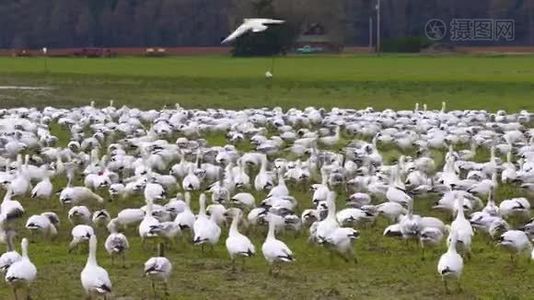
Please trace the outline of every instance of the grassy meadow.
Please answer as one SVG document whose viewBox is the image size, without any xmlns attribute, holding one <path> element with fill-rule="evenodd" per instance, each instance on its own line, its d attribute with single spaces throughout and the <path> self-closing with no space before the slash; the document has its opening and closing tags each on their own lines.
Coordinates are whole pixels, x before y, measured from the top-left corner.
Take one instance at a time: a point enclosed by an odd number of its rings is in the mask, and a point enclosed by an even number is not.
<svg viewBox="0 0 534 300">
<path fill-rule="evenodd" d="M 146 108 L 157 108 L 179 102 L 184 107 L 226 107 L 235 109 L 279 105 L 286 108 L 310 106 L 339 107 L 411 108 L 416 101 L 437 109 L 445 99 L 450 109 L 483 108 L 489 110 L 504 109 L 509 110 L 534 109 L 534 58 L 529 56 L 505 57 L 442 56 L 432 57 L 394 56 L 348 56 L 344 57 L 285 57 L 275 59 L 275 78 L 269 82 L 262 75 L 271 66 L 271 59 L 243 59 L 220 57 L 209 57 L 82 59 L 58 58 L 48 59 L 48 72 L 44 71 L 44 58 L 0 58 L 0 85 L 49 86 L 51 90 L 28 91 L 0 89 L 0 106 L 63 106 L 84 105 L 93 99 L 99 105 L 107 105 L 110 98 L 118 104 Z M 248 235 L 256 246 L 257 255 L 246 262 L 244 270 L 233 273 L 224 244 L 227 228 L 213 252 L 203 253 L 184 239 L 166 253 L 174 265 L 170 286 L 170 299 L 530 299 L 534 293 L 530 278 L 534 278 L 534 265 L 525 257 L 512 264 L 508 255 L 482 234 L 475 235 L 472 260 L 466 262 L 462 279 L 462 291 L 446 294 L 436 268 L 439 257 L 445 250 L 445 246 L 426 252 L 424 260 L 418 245 L 381 236 L 388 222 L 380 218 L 373 226 L 360 229 L 361 236 L 355 246 L 358 263 L 347 263 L 324 249 L 308 244 L 306 230 L 297 235 L 289 231 L 279 236 L 295 253 L 297 262 L 285 266 L 278 277 L 269 276 L 267 266 L 260 251 L 265 235 L 265 229 L 251 230 Z M 50 243 L 33 236 L 28 252 L 38 271 L 38 278 L 32 287 L 33 299 L 82 299 L 83 295 L 79 275 L 86 262 L 86 250 L 67 254 L 71 226 L 66 217 L 69 208 L 60 206 L 57 196 L 48 201 L 19 199 L 26 209 L 26 217 L 17 224 L 20 236 L 30 236 L 23 226 L 27 217 L 49 210 L 55 211 L 61 218 L 58 237 Z M 152 294 L 149 283 L 143 276 L 143 264 L 155 251 L 142 251 L 137 229 L 132 227 L 127 232 L 131 247 L 125 269 L 119 264 L 113 265 L 102 247 L 107 233 L 103 227 L 98 229 L 99 244 L 98 261 L 111 275 L 115 299 L 162 299 L 163 293 L 156 297 Z M 430 209 L 438 197 L 415 199 L 415 213 L 449 220 L 448 216 Z M 104 203 L 112 216 L 124 208 L 144 205 L 141 196 Z M 299 202 L 299 212 L 311 206 L 311 194 L 301 187 L 291 187 L 291 193 Z M 515 186 L 500 186 L 496 201 L 524 194 Z M 382 148 L 387 163 L 392 163 L 399 154 L 398 149 Z M 56 125 L 53 130 L 63 145 L 68 138 L 66 130 Z M 0 283 L 0 299 L 11 299 L 11 292 L 4 283 Z M 207 140 L 213 145 L 226 144 L 223 136 L 210 136 Z M 477 157 L 477 161 L 488 161 L 488 152 L 481 150 Z M 338 208 L 342 208 L 347 195 L 338 194 Z M 59 189 L 65 184 L 64 179 L 56 179 L 54 188 Z M 434 152 L 436 160 L 442 161 L 444 153 Z M 193 198 L 194 211 L 198 206 L 198 193 Z M 353 138 L 345 136 L 338 149 Z M 256 194 L 258 203 L 263 195 Z M 91 210 L 100 208 L 92 203 Z"/>
<path fill-rule="evenodd" d="M 113 98 L 117 103 L 146 108 L 158 108 L 178 102 L 185 107 L 223 107 L 234 108 L 270 106 L 295 107 L 305 107 L 311 105 L 327 107 L 340 107 L 411 108 L 415 102 L 427 103 L 431 107 L 439 106 L 442 100 L 448 101 L 449 107 L 460 109 L 473 108 L 518 110 L 525 108 L 534 108 L 532 97 L 534 90 L 534 56 L 431 56 L 389 55 L 381 56 L 357 55 L 359 56 L 278 57 L 274 59 L 274 77 L 271 81 L 264 79 L 264 74 L 271 66 L 272 58 L 233 58 L 220 56 L 151 58 L 121 57 L 109 59 L 59 58 L 18 58 L 0 57 L 0 85 L 16 85 L 47 86 L 53 89 L 37 91 L 0 90 L 0 101 L 3 106 L 32 105 L 59 105 L 64 106 L 85 104 L 92 100 L 103 105 Z"/>
</svg>

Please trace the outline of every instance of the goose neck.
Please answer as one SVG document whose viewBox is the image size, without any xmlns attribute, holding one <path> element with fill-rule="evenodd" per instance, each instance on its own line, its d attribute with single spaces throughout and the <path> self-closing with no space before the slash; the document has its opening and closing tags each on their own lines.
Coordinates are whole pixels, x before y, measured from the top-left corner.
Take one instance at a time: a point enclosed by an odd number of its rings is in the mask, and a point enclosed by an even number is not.
<svg viewBox="0 0 534 300">
<path fill-rule="evenodd" d="M 232 222 L 230 227 L 230 231 L 229 234 L 232 235 L 238 233 L 238 229 L 239 215 L 237 214 L 233 217 Z"/>
<path fill-rule="evenodd" d="M 25 238 L 24 238 L 21 243 L 22 257 L 27 258 L 28 258 L 28 240 Z"/>
<path fill-rule="evenodd" d="M 205 195 L 203 194 L 202 193 L 199 199 L 199 216 L 206 216 L 205 199 Z"/>
<path fill-rule="evenodd" d="M 275 224 L 271 219 L 269 222 L 269 228 L 268 232 L 267 239 L 275 239 Z"/>
<path fill-rule="evenodd" d="M 89 253 L 87 263 L 87 265 L 97 265 L 96 254 L 96 250 L 97 244 L 96 237 L 92 236 L 90 239 L 89 246 Z"/>
</svg>

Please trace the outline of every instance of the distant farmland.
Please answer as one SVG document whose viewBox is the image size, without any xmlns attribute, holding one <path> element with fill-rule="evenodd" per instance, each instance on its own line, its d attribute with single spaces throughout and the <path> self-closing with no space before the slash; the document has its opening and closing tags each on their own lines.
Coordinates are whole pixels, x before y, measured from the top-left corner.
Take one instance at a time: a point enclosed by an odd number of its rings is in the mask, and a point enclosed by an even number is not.
<svg viewBox="0 0 534 300">
<path fill-rule="evenodd" d="M 449 108 L 482 108 L 492 110 L 501 108 L 513 110 L 534 109 L 534 60 L 528 55 L 497 55 L 493 56 L 457 55 L 442 56 L 390 55 L 295 56 L 276 58 L 274 62 L 274 80 L 266 80 L 263 73 L 271 67 L 272 58 L 235 58 L 220 55 L 197 57 L 188 56 L 159 58 L 123 57 L 100 59 L 54 58 L 45 59 L 41 57 L 18 58 L 0 57 L 0 85 L 11 86 L 46 86 L 54 89 L 36 91 L 0 90 L 0 100 L 3 106 L 36 105 L 40 106 L 51 105 L 71 106 L 85 104 L 92 100 L 100 104 L 107 104 L 110 98 L 118 103 L 147 108 L 158 108 L 178 102 L 187 107 L 204 107 L 215 106 L 233 108 L 268 106 L 303 107 L 311 105 L 329 107 L 337 106 L 343 107 L 410 108 L 417 102 L 426 103 L 431 107 L 439 107 L 442 101 L 448 101 Z"/>
</svg>

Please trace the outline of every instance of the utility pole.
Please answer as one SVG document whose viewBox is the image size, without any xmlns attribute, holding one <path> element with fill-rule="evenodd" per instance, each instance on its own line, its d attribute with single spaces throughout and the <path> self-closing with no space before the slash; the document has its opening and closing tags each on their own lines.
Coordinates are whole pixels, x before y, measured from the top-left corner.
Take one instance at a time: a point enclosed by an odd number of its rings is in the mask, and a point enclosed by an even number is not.
<svg viewBox="0 0 534 300">
<path fill-rule="evenodd" d="M 369 52 L 371 53 L 373 49 L 373 19 L 371 15 L 369 18 Z"/>
<path fill-rule="evenodd" d="M 376 51 L 378 55 L 380 52 L 380 30 L 380 4 L 381 0 L 377 0 L 376 9 L 377 26 L 376 39 Z"/>
</svg>

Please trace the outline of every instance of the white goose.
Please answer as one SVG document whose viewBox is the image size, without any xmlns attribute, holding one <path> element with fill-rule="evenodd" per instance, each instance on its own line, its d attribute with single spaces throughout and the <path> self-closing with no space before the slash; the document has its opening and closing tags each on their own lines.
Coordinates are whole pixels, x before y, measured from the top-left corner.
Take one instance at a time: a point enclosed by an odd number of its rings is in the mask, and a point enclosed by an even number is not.
<svg viewBox="0 0 534 300">
<path fill-rule="evenodd" d="M 311 237 L 319 243 L 325 242 L 329 235 L 333 233 L 339 226 L 336 217 L 336 210 L 335 199 L 336 195 L 335 192 L 328 192 L 327 202 L 328 212 L 327 216 L 324 220 L 314 223 L 310 228 Z"/>
<path fill-rule="evenodd" d="M 265 258 L 269 265 L 269 274 L 273 275 L 273 269 L 281 263 L 288 262 L 293 262 L 295 259 L 292 252 L 285 243 L 279 240 L 275 236 L 275 228 L 276 224 L 270 221 L 270 213 L 267 218 L 269 222 L 269 227 L 267 236 L 262 246 L 262 252 Z"/>
<path fill-rule="evenodd" d="M 502 234 L 499 241 L 498 245 L 509 251 L 512 262 L 514 261 L 514 256 L 519 255 L 528 251 L 528 253 L 532 252 L 532 245 L 527 235 L 524 231 L 516 230 L 509 230 Z"/>
<path fill-rule="evenodd" d="M 139 235 L 142 240 L 144 246 L 147 238 L 154 238 L 158 237 L 158 235 L 161 229 L 160 223 L 152 214 L 153 209 L 153 205 L 151 201 L 147 200 L 146 205 L 146 211 L 143 219 L 139 225 L 138 229 Z"/>
<path fill-rule="evenodd" d="M 325 242 L 342 256 L 345 261 L 349 261 L 352 257 L 356 263 L 357 259 L 354 253 L 353 243 L 359 236 L 359 232 L 353 228 L 347 227 L 338 227 L 326 238 Z"/>
<path fill-rule="evenodd" d="M 145 262 L 144 267 L 144 274 L 151 280 L 153 293 L 157 296 L 156 291 L 155 282 L 159 281 L 163 282 L 164 286 L 165 295 L 169 297 L 168 286 L 168 280 L 172 272 L 172 263 L 164 255 L 164 247 L 163 243 L 159 243 L 158 256 L 152 257 Z"/>
<path fill-rule="evenodd" d="M 161 201 L 162 200 L 166 197 L 166 193 L 162 185 L 155 183 L 150 182 L 146 184 L 144 191 L 144 197 L 147 201 L 149 200 L 153 202 Z"/>
<path fill-rule="evenodd" d="M 68 186 L 63 189 L 60 193 L 59 199 L 62 204 L 71 204 L 75 205 L 83 201 L 95 200 L 100 203 L 104 202 L 103 198 L 96 194 L 88 188 L 83 186 L 76 186 L 72 187 Z"/>
<path fill-rule="evenodd" d="M 69 252 L 72 252 L 80 243 L 85 242 L 90 240 L 90 237 L 94 235 L 94 229 L 91 227 L 87 225 L 76 225 L 71 231 L 72 239 L 69 245 Z"/>
<path fill-rule="evenodd" d="M 255 255 L 255 247 L 252 243 L 249 238 L 239 232 L 238 228 L 238 224 L 241 218 L 242 214 L 241 209 L 233 208 L 228 210 L 226 214 L 233 217 L 228 236 L 225 243 L 228 252 L 232 262 L 232 270 L 235 271 L 235 261 L 236 257 L 241 257 L 245 258 Z M 244 259 L 243 262 L 244 265 Z"/>
<path fill-rule="evenodd" d="M 190 165 L 188 169 L 188 173 L 184 178 L 182 181 L 182 188 L 186 191 L 190 191 L 199 190 L 200 188 L 200 180 L 197 175 L 195 175 L 193 171 L 194 171 L 195 166 L 194 165 Z"/>
<path fill-rule="evenodd" d="M 129 248 L 129 244 L 128 240 L 124 234 L 118 232 L 117 225 L 117 221 L 113 220 L 109 222 L 107 227 L 110 233 L 106 240 L 104 245 L 107 252 L 110 255 L 112 264 L 113 265 L 115 256 L 121 256 L 123 267 L 125 263 L 125 255 Z"/>
<path fill-rule="evenodd" d="M 49 172 L 46 172 L 44 178 L 33 187 L 31 194 L 31 198 L 40 199 L 50 199 L 51 196 L 53 191 L 53 185 L 50 180 L 50 176 Z"/>
<path fill-rule="evenodd" d="M 94 211 L 92 217 L 92 223 L 96 226 L 102 226 L 108 224 L 111 218 L 110 214 L 109 213 L 106 209 L 102 209 L 100 210 Z"/>
<path fill-rule="evenodd" d="M 392 171 L 392 175 L 390 177 L 389 184 L 388 188 L 386 192 L 386 197 L 388 201 L 398 203 L 406 207 L 409 204 L 413 202 L 413 199 L 402 189 L 395 184 L 395 180 L 398 175 L 397 176 L 398 169 L 397 171 L 397 166 L 396 169 Z"/>
<path fill-rule="evenodd" d="M 523 197 L 515 198 L 504 200 L 499 204 L 499 212 L 503 218 L 514 217 L 514 216 L 523 218 L 527 218 L 530 214 L 530 204 L 528 200 Z"/>
<path fill-rule="evenodd" d="M 394 222 L 397 221 L 400 216 L 403 215 L 407 214 L 408 210 L 401 205 L 401 204 L 394 202 L 385 202 L 376 206 L 377 210 L 380 215 L 382 215 L 387 218 L 390 222 Z"/>
<path fill-rule="evenodd" d="M 80 275 L 82 285 L 88 297 L 92 298 L 104 296 L 104 298 L 111 294 L 112 290 L 112 284 L 109 277 L 108 272 L 103 268 L 98 265 L 96 256 L 97 246 L 97 239 L 95 235 L 91 235 L 89 242 L 89 253 L 87 261 L 85 266 Z"/>
<path fill-rule="evenodd" d="M 456 202 L 457 214 L 455 220 L 451 224 L 451 232 L 453 232 L 456 239 L 456 244 L 458 248 L 462 253 L 468 257 L 471 255 L 471 243 L 474 232 L 472 228 L 471 223 L 465 218 L 463 206 L 463 197 L 459 197 Z M 449 239 L 449 245 L 451 242 Z"/>
<path fill-rule="evenodd" d="M 244 208 L 254 208 L 255 206 L 255 199 L 253 195 L 249 193 L 243 192 L 242 192 L 235 195 L 230 199 L 231 203 Z"/>
<path fill-rule="evenodd" d="M 271 175 L 267 172 L 267 159 L 266 155 L 262 155 L 261 158 L 261 163 L 260 170 L 256 177 L 255 176 L 254 185 L 256 191 L 261 191 L 270 190 L 274 185 L 273 179 Z"/>
<path fill-rule="evenodd" d="M 267 197 L 280 197 L 287 196 L 289 195 L 289 191 L 286 185 L 281 171 L 279 169 L 278 174 L 278 184 L 271 189 Z"/>
<path fill-rule="evenodd" d="M 183 211 L 177 214 L 175 218 L 174 222 L 177 223 L 181 230 L 187 229 L 192 230 L 195 222 L 195 216 L 193 212 L 191 211 L 190 204 L 191 195 L 188 191 L 184 194 L 185 202 L 185 206 Z"/>
<path fill-rule="evenodd" d="M 204 244 L 208 243 L 213 247 L 218 241 L 220 237 L 221 231 L 220 227 L 211 219 L 207 217 L 205 208 L 206 204 L 206 195 L 202 193 L 199 198 L 199 212 L 195 221 L 193 225 L 193 234 L 194 232 L 193 243 L 196 245 L 202 245 L 202 249 L 204 249 Z"/>
<path fill-rule="evenodd" d="M 51 217 L 44 214 L 38 215 L 34 215 L 29 218 L 26 223 L 25 227 L 32 232 L 40 232 L 46 237 L 53 237 L 57 235 L 57 230 L 54 224 L 51 220 Z"/>
<path fill-rule="evenodd" d="M 22 259 L 22 256 L 15 250 L 14 249 L 12 241 L 15 234 L 15 232 L 13 231 L 9 231 L 5 234 L 7 234 L 6 240 L 7 246 L 7 251 L 0 256 L 0 274 L 5 275 L 10 266 L 14 263 Z"/>
<path fill-rule="evenodd" d="M 444 283 L 445 289 L 448 294 L 449 291 L 447 282 L 452 279 L 456 280 L 460 289 L 459 280 L 463 270 L 463 260 L 461 256 L 457 253 L 456 249 L 457 239 L 457 235 L 455 231 L 452 231 L 450 241 L 447 252 L 442 255 L 438 261 L 437 270 L 441 276 Z"/>
<path fill-rule="evenodd" d="M 127 227 L 127 226 L 135 224 L 139 224 L 144 218 L 145 214 L 144 210 L 143 210 L 139 208 L 127 208 L 120 211 L 115 219 L 119 225 L 120 224 L 123 227 Z"/>
<path fill-rule="evenodd" d="M 34 281 L 37 275 L 37 270 L 34 264 L 30 260 L 28 256 L 28 241 L 25 237 L 21 242 L 22 254 L 21 259 L 13 263 L 9 268 L 6 273 L 5 277 L 5 281 L 13 288 L 13 292 L 16 299 L 18 299 L 17 292 L 20 288 L 26 290 L 27 298 L 30 298 L 29 288 L 30 284 Z"/>
<path fill-rule="evenodd" d="M 495 203 L 494 198 L 493 200 L 494 190 L 492 190 L 488 195 L 488 200 L 486 206 L 481 210 L 484 212 L 492 216 L 499 216 L 499 208 Z"/>
<path fill-rule="evenodd" d="M 6 193 L 1 204 L 0 205 L 0 210 L 2 214 L 3 215 L 4 215 L 6 220 L 9 221 L 18 218 L 22 217 L 25 211 L 23 207 L 20 203 L 19 201 L 13 200 L 11 198 L 12 194 L 11 193 L 11 187 L 9 186 L 6 191 Z"/>
<path fill-rule="evenodd" d="M 74 206 L 69 210 L 68 214 L 68 218 L 70 222 L 72 225 L 85 224 L 90 224 L 91 222 L 91 213 L 89 209 L 85 206 Z"/>
<path fill-rule="evenodd" d="M 31 184 L 29 179 L 26 175 L 24 171 L 22 173 L 21 166 L 19 166 L 16 177 L 8 184 L 11 188 L 11 194 L 14 196 L 23 196 L 27 194 L 31 189 Z"/>
</svg>

